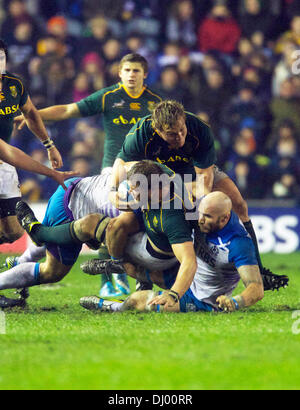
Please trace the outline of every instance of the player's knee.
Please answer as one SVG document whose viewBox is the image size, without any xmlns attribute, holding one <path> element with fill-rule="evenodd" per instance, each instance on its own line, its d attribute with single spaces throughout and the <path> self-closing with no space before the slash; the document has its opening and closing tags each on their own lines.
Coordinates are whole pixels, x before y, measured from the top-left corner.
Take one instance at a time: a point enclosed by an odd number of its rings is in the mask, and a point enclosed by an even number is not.
<svg viewBox="0 0 300 410">
<path fill-rule="evenodd" d="M 94 238 L 94 235 L 95 229 L 101 217 L 100 214 L 91 214 L 79 220 L 75 221 L 74 226 L 74 230 L 77 237 L 79 239 L 83 242 L 89 241 L 89 240 Z"/>
<path fill-rule="evenodd" d="M 117 240 L 127 234 L 127 232 L 126 225 L 122 223 L 122 221 L 117 218 L 111 219 L 107 226 L 106 235 L 110 240 L 114 239 Z"/>
</svg>

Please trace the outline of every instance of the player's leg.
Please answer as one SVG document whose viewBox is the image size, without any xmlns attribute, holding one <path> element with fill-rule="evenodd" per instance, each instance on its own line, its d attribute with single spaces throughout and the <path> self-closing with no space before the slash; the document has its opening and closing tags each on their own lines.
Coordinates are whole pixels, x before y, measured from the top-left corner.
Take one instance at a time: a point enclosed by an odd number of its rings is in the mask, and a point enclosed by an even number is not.
<svg viewBox="0 0 300 410">
<path fill-rule="evenodd" d="M 55 258 L 49 251 L 47 253 L 45 262 L 41 263 L 28 262 L 26 263 L 20 264 L 5 272 L 0 275 L 0 290 L 9 289 L 30 287 L 46 283 L 52 283 L 60 280 L 68 273 L 72 266 L 66 266 Z"/>
<path fill-rule="evenodd" d="M 21 199 L 21 194 L 19 186 L 18 176 L 15 168 L 12 166 L 1 161 L 0 162 L 0 231 L 0 243 L 12 243 L 23 235 L 24 232 L 21 226 L 20 226 L 16 217 L 15 206 L 17 202 Z"/>
<path fill-rule="evenodd" d="M 19 239 L 24 233 L 24 231 L 20 225 L 17 219 L 15 211 L 15 206 L 16 202 L 22 198 L 11 198 L 9 199 L 1 199 L 0 202 L 0 244 L 5 243 L 12 243 Z"/>
<path fill-rule="evenodd" d="M 106 236 L 106 241 L 110 255 L 111 255 L 112 259 L 122 260 L 124 253 L 125 248 L 128 242 L 128 237 L 140 231 L 143 225 L 141 219 L 141 214 L 137 213 L 129 212 L 125 212 L 118 217 L 113 219 L 112 219 L 107 229 Z M 140 290 L 152 290 L 152 285 L 148 280 L 142 281 L 137 280 L 136 288 Z"/>
<path fill-rule="evenodd" d="M 10 256 L 6 258 L 4 265 L 4 267 L 9 269 L 17 265 L 18 264 L 28 262 L 36 262 L 45 257 L 46 253 L 46 247 L 44 246 L 39 247 L 37 246 L 33 243 L 31 243 L 27 248 L 22 255 L 18 256 Z"/>
<path fill-rule="evenodd" d="M 109 254 L 113 260 L 121 260 L 124 254 L 124 250 L 127 243 L 129 235 L 132 235 L 140 230 L 140 223 L 134 213 L 130 212 L 126 212 L 115 218 L 113 218 L 108 225 L 106 233 L 106 242 Z M 122 294 L 130 294 L 130 288 L 128 280 L 125 273 L 114 273 L 113 276 L 115 280 L 116 286 Z M 101 296 L 101 289 L 100 294 Z"/>
<path fill-rule="evenodd" d="M 149 290 L 147 291 L 143 291 L 135 292 L 131 295 L 123 302 L 115 300 L 106 300 L 93 296 L 80 298 L 80 302 L 81 306 L 88 310 L 92 310 L 110 312 L 122 312 L 127 311 L 134 310 L 142 312 L 159 311 L 163 311 L 160 306 L 154 305 L 149 305 L 149 302 L 161 292 Z M 174 307 L 166 309 L 165 311 L 180 312 L 179 302 Z"/>
</svg>

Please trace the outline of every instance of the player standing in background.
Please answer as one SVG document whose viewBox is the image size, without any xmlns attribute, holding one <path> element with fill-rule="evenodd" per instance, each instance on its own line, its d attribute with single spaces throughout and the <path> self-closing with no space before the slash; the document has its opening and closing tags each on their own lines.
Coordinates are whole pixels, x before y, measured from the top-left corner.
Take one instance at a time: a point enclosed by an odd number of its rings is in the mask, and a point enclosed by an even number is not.
<svg viewBox="0 0 300 410">
<path fill-rule="evenodd" d="M 63 164 L 61 156 L 47 132 L 40 115 L 31 100 L 21 80 L 14 75 L 6 71 L 6 65 L 8 57 L 6 44 L 0 39 L 0 136 L 5 142 L 9 142 L 12 134 L 14 118 L 19 110 L 23 113 L 26 122 L 29 128 L 38 138 L 44 145 L 48 152 L 48 157 L 51 162 L 53 168 L 60 168 Z M 15 212 L 15 205 L 20 199 L 21 195 L 17 173 L 15 167 L 5 162 L 0 162 L 0 243 L 11 243 L 20 238 L 24 232 L 18 222 Z"/>
<path fill-rule="evenodd" d="M 58 105 L 49 107 L 39 110 L 40 115 L 44 121 L 59 121 L 72 118 L 87 117 L 99 114 L 103 114 L 103 124 L 105 133 L 104 152 L 102 163 L 102 170 L 108 167 L 112 167 L 116 158 L 122 147 L 125 137 L 132 127 L 143 117 L 151 113 L 155 105 L 162 100 L 160 97 L 152 92 L 144 83 L 148 73 L 148 64 L 145 58 L 138 54 L 127 54 L 122 59 L 120 63 L 119 70 L 120 82 L 111 86 L 98 91 L 78 102 L 64 105 Z M 116 296 L 117 294 L 111 281 L 111 274 L 108 278 L 103 274 L 100 296 Z M 116 284 L 121 293 L 129 294 L 129 285 L 125 275 L 116 275 Z M 20 124 L 19 128 L 23 127 L 23 118 L 19 117 L 15 120 Z"/>
</svg>

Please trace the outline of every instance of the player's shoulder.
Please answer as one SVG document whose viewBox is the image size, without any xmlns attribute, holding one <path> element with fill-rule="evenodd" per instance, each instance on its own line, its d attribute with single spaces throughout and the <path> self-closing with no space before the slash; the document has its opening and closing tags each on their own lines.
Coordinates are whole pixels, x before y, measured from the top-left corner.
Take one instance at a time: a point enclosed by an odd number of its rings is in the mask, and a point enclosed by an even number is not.
<svg viewBox="0 0 300 410">
<path fill-rule="evenodd" d="M 24 81 L 18 76 L 14 74 L 9 72 L 5 72 L 2 76 L 4 78 L 10 83 L 15 84 L 15 85 L 24 87 Z"/>
<path fill-rule="evenodd" d="M 196 115 L 188 111 L 185 111 L 186 118 L 186 122 L 187 126 L 191 126 L 198 127 L 203 129 L 207 129 L 210 128 L 210 125 L 202 120 Z"/>
<path fill-rule="evenodd" d="M 110 86 L 106 87 L 105 87 L 95 92 L 94 95 L 105 96 L 109 96 L 109 95 L 117 93 L 119 91 L 121 91 L 121 83 L 117 83 Z"/>
<path fill-rule="evenodd" d="M 232 210 L 230 219 L 226 226 L 220 230 L 207 235 L 208 240 L 212 242 L 227 244 L 227 246 L 237 243 L 245 238 L 246 241 L 251 240 L 248 233 L 236 214 Z"/>
<path fill-rule="evenodd" d="M 145 96 L 146 94 L 149 98 L 153 98 L 154 99 L 156 103 L 158 103 L 162 101 L 162 97 L 161 97 L 155 92 L 150 88 L 147 86 L 145 86 L 144 93 Z"/>
</svg>

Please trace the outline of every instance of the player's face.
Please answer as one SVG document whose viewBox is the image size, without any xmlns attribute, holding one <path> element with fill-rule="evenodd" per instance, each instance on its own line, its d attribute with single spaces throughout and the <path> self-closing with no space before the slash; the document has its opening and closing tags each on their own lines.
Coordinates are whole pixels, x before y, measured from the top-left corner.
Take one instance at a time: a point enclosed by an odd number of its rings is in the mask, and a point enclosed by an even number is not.
<svg viewBox="0 0 300 410">
<path fill-rule="evenodd" d="M 187 134 L 187 129 L 184 117 L 180 117 L 172 128 L 163 131 L 159 130 L 158 132 L 161 138 L 166 141 L 169 145 L 170 150 L 171 149 L 178 149 L 182 147 L 185 143 L 186 138 Z"/>
<path fill-rule="evenodd" d="M 140 92 L 142 88 L 144 83 L 144 79 L 147 77 L 141 64 L 140 63 L 130 62 L 125 62 L 122 66 L 119 72 L 119 76 L 125 87 L 127 89 L 132 92 Z"/>
<path fill-rule="evenodd" d="M 221 219 L 222 219 L 219 215 L 215 215 L 207 209 L 204 208 L 206 207 L 201 207 L 201 203 L 200 202 L 199 211 L 199 215 L 198 224 L 200 228 L 200 230 L 204 233 L 211 233 L 217 231 L 221 228 Z"/>
</svg>

